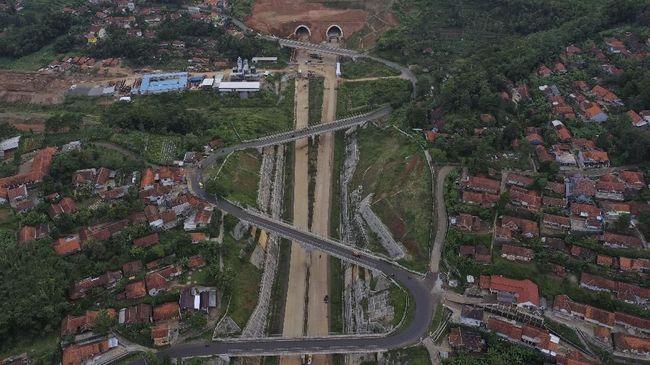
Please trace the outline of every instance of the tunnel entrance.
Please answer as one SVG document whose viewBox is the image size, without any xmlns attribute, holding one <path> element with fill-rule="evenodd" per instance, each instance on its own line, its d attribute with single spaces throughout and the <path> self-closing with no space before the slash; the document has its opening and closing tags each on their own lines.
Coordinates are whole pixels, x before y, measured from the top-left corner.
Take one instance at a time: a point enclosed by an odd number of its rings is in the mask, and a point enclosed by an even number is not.
<svg viewBox="0 0 650 365">
<path fill-rule="evenodd" d="M 311 36 L 311 32 L 309 28 L 305 25 L 300 25 L 295 29 L 294 34 L 299 38 L 305 37 L 309 37 Z"/>
<path fill-rule="evenodd" d="M 326 34 L 328 38 L 328 39 L 335 38 L 340 38 L 343 36 L 343 32 L 340 26 L 336 25 L 332 25 L 327 29 Z"/>
</svg>

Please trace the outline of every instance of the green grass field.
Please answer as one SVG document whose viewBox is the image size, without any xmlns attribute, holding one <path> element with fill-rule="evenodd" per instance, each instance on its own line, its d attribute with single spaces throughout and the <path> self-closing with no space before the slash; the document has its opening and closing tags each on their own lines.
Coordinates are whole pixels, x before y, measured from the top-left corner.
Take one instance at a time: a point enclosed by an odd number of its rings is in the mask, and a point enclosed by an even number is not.
<svg viewBox="0 0 650 365">
<path fill-rule="evenodd" d="M 208 186 L 215 184 L 215 188 L 218 193 L 233 201 L 239 202 L 246 205 L 255 206 L 257 198 L 257 192 L 259 180 L 259 171 L 261 163 L 261 158 L 255 151 L 238 151 L 228 157 L 223 166 L 217 165 L 208 172 L 209 181 L 213 180 L 214 183 L 208 182 Z"/>
<path fill-rule="evenodd" d="M 360 131 L 359 137 L 360 159 L 351 184 L 352 187 L 363 186 L 363 199 L 368 194 L 373 193 L 372 208 L 388 228 L 396 240 L 401 242 L 412 257 L 409 261 L 419 269 L 425 268 L 428 261 L 430 226 L 432 222 L 431 207 L 430 175 L 425 158 L 416 143 L 392 129 L 383 131 L 373 126 Z"/>
</svg>

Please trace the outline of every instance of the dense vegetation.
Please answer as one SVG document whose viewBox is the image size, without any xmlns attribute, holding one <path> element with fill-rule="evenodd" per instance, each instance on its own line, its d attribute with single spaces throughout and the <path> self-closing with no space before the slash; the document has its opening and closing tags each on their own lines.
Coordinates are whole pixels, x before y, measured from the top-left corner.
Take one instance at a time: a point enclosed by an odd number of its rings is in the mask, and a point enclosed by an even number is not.
<svg viewBox="0 0 650 365">
<path fill-rule="evenodd" d="M 45 332 L 51 332 L 57 329 L 63 312 L 68 308 L 65 296 L 65 290 L 69 281 L 65 271 L 66 263 L 53 252 L 50 247 L 42 242 L 35 242 L 24 244 L 19 244 L 12 233 L 0 229 L 0 293 L 3 297 L 0 314 L 0 343 L 9 344 L 18 337 L 33 335 L 37 336 Z"/>
<path fill-rule="evenodd" d="M 440 158 L 456 161 L 510 149 L 510 143 L 526 126 L 538 126 L 549 121 L 550 114 L 543 104 L 535 104 L 528 108 L 516 109 L 512 103 L 502 101 L 497 93 L 507 90 L 508 85 L 520 82 L 532 83 L 531 76 L 541 63 L 554 61 L 566 45 L 605 36 L 615 30 L 634 30 L 642 40 L 650 35 L 649 26 L 650 1 L 620 0 L 572 1 L 512 0 L 438 0 L 434 2 L 421 0 L 399 0 L 394 7 L 401 24 L 383 35 L 377 43 L 376 52 L 385 57 L 412 66 L 418 77 L 418 102 L 410 104 L 402 114 L 401 123 L 412 128 L 430 128 L 432 119 L 431 110 L 444 117 L 448 130 L 456 132 L 441 140 L 441 145 L 436 147 Z M 610 139 L 604 132 L 599 144 L 603 147 L 612 147 L 613 157 L 621 163 L 637 163 L 648 155 L 647 145 L 650 138 L 646 133 L 640 136 L 629 124 L 613 118 L 605 127 L 611 135 Z M 642 110 L 650 108 L 650 69 L 647 58 L 643 61 L 629 60 L 625 72 L 616 78 L 612 76 L 605 81 L 625 86 L 618 92 L 621 97 L 630 98 L 630 107 Z M 471 138 L 474 129 L 483 127 L 477 117 L 482 113 L 490 113 L 496 117 L 491 127 L 502 127 L 479 139 Z M 587 76 L 592 77 L 593 69 L 587 69 Z M 524 110 L 537 110 L 535 115 Z"/>
<path fill-rule="evenodd" d="M 82 28 L 78 27 L 83 22 L 77 17 L 69 14 L 57 12 L 49 12 L 42 15 L 31 15 L 25 16 L 9 13 L 0 15 L 0 29 L 6 28 L 6 34 L 0 38 L 0 56 L 4 57 L 17 58 L 30 54 L 37 51 L 53 41 L 58 37 L 65 34 L 72 29 L 76 27 L 77 31 L 82 31 Z"/>
</svg>

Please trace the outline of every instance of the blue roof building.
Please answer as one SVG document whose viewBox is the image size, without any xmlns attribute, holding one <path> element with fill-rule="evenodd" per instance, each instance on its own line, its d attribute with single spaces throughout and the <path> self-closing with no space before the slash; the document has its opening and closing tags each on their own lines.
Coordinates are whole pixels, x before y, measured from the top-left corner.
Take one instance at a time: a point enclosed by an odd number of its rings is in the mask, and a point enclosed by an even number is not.
<svg viewBox="0 0 650 365">
<path fill-rule="evenodd" d="M 139 89 L 133 91 L 141 94 L 155 94 L 183 90 L 187 87 L 188 77 L 188 72 L 180 72 L 178 73 L 168 73 L 146 74 L 144 75 Z"/>
</svg>

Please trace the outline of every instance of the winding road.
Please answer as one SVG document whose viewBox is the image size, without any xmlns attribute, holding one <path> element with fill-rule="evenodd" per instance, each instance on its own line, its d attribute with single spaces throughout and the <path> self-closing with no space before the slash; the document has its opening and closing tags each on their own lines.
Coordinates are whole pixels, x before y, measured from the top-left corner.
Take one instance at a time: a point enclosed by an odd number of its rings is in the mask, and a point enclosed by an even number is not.
<svg viewBox="0 0 650 365">
<path fill-rule="evenodd" d="M 391 110 L 388 106 L 363 115 L 349 118 L 320 126 L 309 127 L 302 130 L 283 133 L 225 148 L 216 151 L 201 162 L 197 168 L 187 170 L 188 185 L 192 194 L 213 204 L 216 208 L 267 231 L 272 232 L 290 240 L 297 241 L 330 255 L 366 268 L 380 271 L 398 283 L 410 293 L 411 316 L 405 321 L 403 326 L 392 333 L 377 335 L 349 335 L 317 337 L 240 339 L 216 341 L 201 341 L 176 345 L 158 352 L 158 356 L 167 356 L 171 358 L 202 357 L 218 355 L 241 356 L 262 356 L 375 352 L 401 348 L 421 342 L 427 335 L 436 306 L 441 302 L 443 291 L 436 286 L 437 272 L 430 271 L 424 276 L 403 267 L 389 259 L 367 251 L 354 248 L 328 238 L 322 237 L 240 207 L 220 197 L 208 194 L 203 188 L 203 171 L 216 163 L 218 158 L 237 150 L 260 147 L 287 142 L 314 135 L 346 128 L 388 115 Z M 279 42 L 283 46 L 306 49 L 356 58 L 361 57 L 375 60 L 400 71 L 413 85 L 413 97 L 415 97 L 417 80 L 409 69 L 389 61 L 350 50 L 339 48 L 281 39 L 269 36 L 257 35 L 263 38 Z M 131 364 L 145 364 L 144 360 L 137 360 Z M 439 251 L 442 245 L 436 244 L 433 249 Z M 437 269 L 438 253 L 435 260 Z"/>
</svg>

